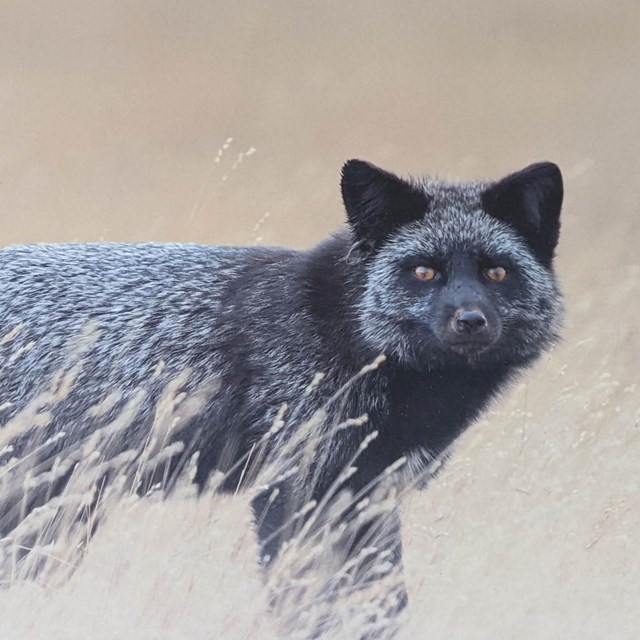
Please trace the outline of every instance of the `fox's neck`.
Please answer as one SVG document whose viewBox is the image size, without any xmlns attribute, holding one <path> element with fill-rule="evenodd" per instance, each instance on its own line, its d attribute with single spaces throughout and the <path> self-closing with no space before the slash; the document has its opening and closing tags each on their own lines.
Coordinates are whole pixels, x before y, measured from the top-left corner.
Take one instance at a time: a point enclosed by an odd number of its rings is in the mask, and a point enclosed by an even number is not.
<svg viewBox="0 0 640 640">
<path fill-rule="evenodd" d="M 443 368 L 422 372 L 398 368 L 390 372 L 388 396 L 390 409 L 385 426 L 387 434 L 397 442 L 403 453 L 417 447 L 425 447 L 435 452 L 439 452 L 448 447 L 477 416 L 505 383 L 510 373 L 506 366 L 498 366 L 476 369 L 461 366 Z"/>
<path fill-rule="evenodd" d="M 424 372 L 399 367 L 387 361 L 377 370 L 362 378 L 353 391 L 357 399 L 351 408 L 353 414 L 366 413 L 369 419 L 366 428 L 359 430 L 359 438 L 353 438 L 353 434 L 345 433 L 345 438 L 352 440 L 345 449 L 354 450 L 367 433 L 378 432 L 368 446 L 366 459 L 353 478 L 352 487 L 357 490 L 371 482 L 387 468 L 401 458 L 418 459 L 423 466 L 446 450 L 483 410 L 494 395 L 504 386 L 511 373 L 506 367 L 477 370 L 466 368 L 449 368 Z M 412 472 L 417 473 L 420 469 L 414 468 Z"/>
<path fill-rule="evenodd" d="M 330 361 L 344 372 L 354 373 L 380 355 L 366 344 L 361 335 L 358 314 L 358 307 L 366 275 L 363 264 L 348 259 L 352 240 L 346 230 L 333 236 L 323 243 L 304 253 L 299 266 L 300 271 L 299 278 L 303 284 L 305 304 L 325 351 L 326 361 Z"/>
</svg>

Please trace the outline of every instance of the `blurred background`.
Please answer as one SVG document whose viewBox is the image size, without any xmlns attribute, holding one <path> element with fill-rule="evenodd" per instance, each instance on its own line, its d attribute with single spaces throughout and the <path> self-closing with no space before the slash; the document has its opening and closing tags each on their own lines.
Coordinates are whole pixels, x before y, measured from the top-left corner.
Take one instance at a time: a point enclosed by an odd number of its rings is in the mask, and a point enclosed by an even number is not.
<svg viewBox="0 0 640 640">
<path fill-rule="evenodd" d="M 411 498 L 407 510 L 407 568 L 412 590 L 414 637 L 515 638 L 637 638 L 640 631 L 640 550 L 640 414 L 638 397 L 640 290 L 639 223 L 640 179 L 640 5 L 636 0 L 506 1 L 259 0 L 20 1 L 0 0 L 0 244 L 42 241 L 162 241 L 309 246 L 343 221 L 338 185 L 341 163 L 356 156 L 397 172 L 457 178 L 496 178 L 538 160 L 552 160 L 562 167 L 567 187 L 557 268 L 566 290 L 568 312 L 564 342 L 462 439 L 457 456 L 429 491 Z"/>
</svg>

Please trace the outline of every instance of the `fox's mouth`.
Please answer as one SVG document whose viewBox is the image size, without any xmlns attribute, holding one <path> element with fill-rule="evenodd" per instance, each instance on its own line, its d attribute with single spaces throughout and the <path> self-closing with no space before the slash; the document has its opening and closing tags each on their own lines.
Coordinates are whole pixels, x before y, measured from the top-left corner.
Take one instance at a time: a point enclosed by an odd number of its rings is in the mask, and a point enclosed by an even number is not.
<svg viewBox="0 0 640 640">
<path fill-rule="evenodd" d="M 455 354 L 468 356 L 480 354 L 489 348 L 493 344 L 494 340 L 458 340 L 449 342 L 449 347 Z"/>
</svg>

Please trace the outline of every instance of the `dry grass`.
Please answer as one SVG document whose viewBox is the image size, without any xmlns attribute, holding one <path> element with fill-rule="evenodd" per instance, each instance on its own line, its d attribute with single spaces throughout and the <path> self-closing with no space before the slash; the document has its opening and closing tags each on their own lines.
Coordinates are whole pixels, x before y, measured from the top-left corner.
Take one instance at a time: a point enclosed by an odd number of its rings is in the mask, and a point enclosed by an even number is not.
<svg viewBox="0 0 640 640">
<path fill-rule="evenodd" d="M 177 496 L 165 502 L 154 500 L 122 504 L 111 513 L 108 524 L 100 528 L 86 558 L 68 581 L 58 586 L 41 585 L 35 582 L 20 583 L 1 594 L 0 635 L 6 639 L 41 638 L 89 638 L 102 639 L 121 638 L 152 639 L 234 637 L 240 638 L 269 637 L 267 617 L 263 615 L 266 606 L 264 594 L 258 574 L 246 500 L 206 500 L 184 499 Z M 238 608 L 244 602 L 244 612 Z"/>
<path fill-rule="evenodd" d="M 397 502 L 393 473 L 404 461 L 393 466 L 365 493 L 349 496 L 342 488 L 377 432 L 363 435 L 361 445 L 323 500 L 316 504 L 299 488 L 290 507 L 295 534 L 285 545 L 266 576 L 259 576 L 247 493 L 233 499 L 214 492 L 225 478 L 214 474 L 205 497 L 198 499 L 193 481 L 199 452 L 171 439 L 188 417 L 198 412 L 220 387 L 214 377 L 190 395 L 181 392 L 190 374 L 188 370 L 166 384 L 155 409 L 151 431 L 132 440 L 129 428 L 149 394 L 146 388 L 139 388 L 114 416 L 106 411 L 114 403 L 102 401 L 89 409 L 86 418 L 110 416 L 82 438 L 70 436 L 81 431 L 73 425 L 52 434 L 48 420 L 57 405 L 63 406 L 82 366 L 84 355 L 95 339 L 95 327 L 72 339 L 66 366 L 53 376 L 52 383 L 2 428 L 4 455 L 0 471 L 0 505 L 10 506 L 0 513 L 0 523 L 6 534 L 0 541 L 0 580 L 6 590 L 0 597 L 9 612 L 21 610 L 15 605 L 28 599 L 43 618 L 3 615 L 4 637 L 24 637 L 42 630 L 61 637 L 113 637 L 119 626 L 96 623 L 114 616 L 126 635 L 142 623 L 145 637 L 179 637 L 189 629 L 189 637 L 250 637 L 258 631 L 267 638 L 269 625 L 276 626 L 280 637 L 301 638 L 334 638 L 352 638 L 364 632 L 387 634 L 398 622 L 387 613 L 396 603 L 402 584 L 388 557 L 390 552 L 376 547 L 376 536 L 365 537 L 351 557 L 346 551 L 361 525 L 377 517 L 376 535 L 386 537 L 385 517 L 392 518 Z M 268 432 L 236 466 L 257 490 L 296 476 L 311 479 L 336 430 L 362 428 L 366 415 L 333 424 L 323 409 L 303 425 L 287 425 L 284 406 Z M 163 464 L 178 456 L 184 469 L 166 501 L 163 483 L 148 485 L 147 477 L 168 477 Z M 355 380 L 370 373 L 385 361 L 381 356 L 331 396 L 328 405 L 347 392 Z M 181 602 L 181 615 L 169 607 L 156 609 L 159 603 Z M 226 609 L 233 600 L 245 610 L 238 622 L 238 609 Z M 355 511 L 347 522 L 343 513 L 353 507 Z M 295 437 L 280 438 L 294 426 Z M 79 619 L 63 613 L 69 607 Z M 252 584 L 247 591 L 241 575 Z M 276 456 L 271 445 L 278 438 Z M 318 375 L 309 388 L 321 382 Z"/>
</svg>

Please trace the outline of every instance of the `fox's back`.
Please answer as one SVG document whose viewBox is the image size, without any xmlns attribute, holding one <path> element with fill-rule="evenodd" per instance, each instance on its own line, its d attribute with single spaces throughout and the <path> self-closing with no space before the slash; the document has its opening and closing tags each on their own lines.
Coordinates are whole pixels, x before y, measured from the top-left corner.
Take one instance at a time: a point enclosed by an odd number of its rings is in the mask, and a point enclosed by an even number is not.
<svg viewBox="0 0 640 640">
<path fill-rule="evenodd" d="M 215 367 L 219 355 L 215 348 L 219 318 L 224 311 L 225 297 L 239 277 L 257 262 L 277 263 L 292 253 L 283 250 L 170 244 L 71 244 L 18 246 L 0 250 L 0 403 L 7 406 L 0 416 L 3 423 L 51 382 L 53 376 L 79 363 L 84 384 L 76 384 L 88 402 L 97 402 L 112 389 L 132 390 L 150 378 L 158 366 L 165 368 L 165 379 L 197 364 L 199 370 Z"/>
</svg>

